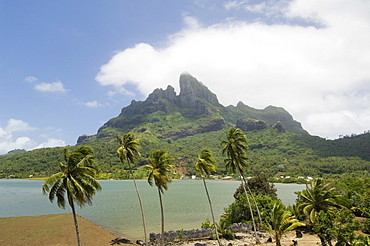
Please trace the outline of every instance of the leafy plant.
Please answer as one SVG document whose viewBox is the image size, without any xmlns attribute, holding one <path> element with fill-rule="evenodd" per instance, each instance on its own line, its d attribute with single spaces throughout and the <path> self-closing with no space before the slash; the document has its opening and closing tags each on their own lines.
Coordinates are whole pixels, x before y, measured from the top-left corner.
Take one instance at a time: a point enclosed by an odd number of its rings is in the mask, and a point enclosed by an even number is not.
<svg viewBox="0 0 370 246">
<path fill-rule="evenodd" d="M 304 224 L 300 222 L 293 216 L 289 210 L 286 210 L 285 206 L 278 201 L 274 201 L 271 211 L 267 212 L 265 215 L 265 221 L 266 221 L 263 225 L 264 228 L 272 234 L 275 239 L 276 243 L 276 246 L 281 246 L 281 240 L 283 235 L 299 226 L 303 226 Z"/>
<path fill-rule="evenodd" d="M 328 213 L 322 210 L 317 214 L 317 218 L 314 224 L 313 229 L 317 234 L 320 239 L 322 245 L 325 246 L 327 245 L 332 246 L 334 241 L 336 241 L 336 245 L 340 246 L 355 245 L 360 238 L 356 235 L 354 231 L 359 230 L 361 227 L 360 223 L 354 219 L 354 216 L 348 209 L 344 208 L 336 213 Z"/>
<path fill-rule="evenodd" d="M 233 240 L 235 238 L 233 233 L 231 229 L 229 228 L 231 224 L 229 221 L 222 219 L 221 219 L 218 225 L 216 222 L 216 224 L 218 232 L 221 236 L 223 238 L 229 240 Z"/>
</svg>

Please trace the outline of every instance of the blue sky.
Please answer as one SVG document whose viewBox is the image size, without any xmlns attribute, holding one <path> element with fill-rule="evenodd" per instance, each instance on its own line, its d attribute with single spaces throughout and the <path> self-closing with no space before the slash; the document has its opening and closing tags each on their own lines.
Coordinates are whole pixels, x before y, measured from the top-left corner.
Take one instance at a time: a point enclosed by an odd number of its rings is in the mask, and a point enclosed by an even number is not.
<svg viewBox="0 0 370 246">
<path fill-rule="evenodd" d="M 363 132 L 370 129 L 370 46 L 370 2 L 361 0 L 312 0 L 238 1 L 204 0 L 90 1 L 56 1 L 0 0 L 0 155 L 16 148 L 30 149 L 55 146 L 74 145 L 79 135 L 96 133 L 97 129 L 110 119 L 117 116 L 122 108 L 128 105 L 132 99 L 143 100 L 156 88 L 166 88 L 170 83 L 179 93 L 178 78 L 183 71 L 190 72 L 216 94 L 223 105 L 236 105 L 239 100 L 252 107 L 263 108 L 269 105 L 284 107 L 313 135 L 335 139 L 340 135 Z"/>
</svg>

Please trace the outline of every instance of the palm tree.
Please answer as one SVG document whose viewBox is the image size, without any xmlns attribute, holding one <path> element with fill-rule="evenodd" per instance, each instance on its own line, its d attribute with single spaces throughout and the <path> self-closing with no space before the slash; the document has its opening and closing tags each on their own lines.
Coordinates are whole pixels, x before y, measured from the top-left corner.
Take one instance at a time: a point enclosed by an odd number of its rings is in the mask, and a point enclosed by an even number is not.
<svg viewBox="0 0 370 246">
<path fill-rule="evenodd" d="M 276 246 L 281 246 L 281 239 L 284 234 L 295 229 L 295 228 L 299 226 L 303 226 L 304 224 L 300 222 L 296 219 L 295 218 L 290 211 L 285 209 L 285 206 L 278 201 L 275 201 L 273 205 L 272 209 L 266 219 L 266 223 L 262 225 L 264 226 L 263 227 L 271 233 L 275 239 L 276 243 Z"/>
<path fill-rule="evenodd" d="M 58 206 L 64 209 L 65 207 L 65 194 L 67 197 L 68 202 L 71 207 L 74 219 L 75 226 L 78 244 L 80 246 L 80 238 L 77 220 L 74 203 L 75 202 L 81 207 L 87 203 L 91 206 L 92 202 L 92 197 L 96 192 L 96 190 L 101 190 L 101 186 L 95 179 L 98 172 L 96 167 L 94 165 L 94 158 L 92 155 L 93 150 L 87 146 L 81 146 L 70 154 L 68 146 L 64 150 L 64 157 L 65 163 L 59 163 L 61 171 L 49 177 L 44 183 L 42 187 L 43 192 L 45 195 L 49 192 L 49 199 L 52 203 L 56 197 Z"/>
<path fill-rule="evenodd" d="M 201 174 L 206 193 L 209 203 L 212 217 L 213 223 L 215 229 L 216 237 L 220 246 L 221 246 L 221 242 L 219 238 L 218 232 L 214 216 L 213 208 L 205 180 L 204 174 L 205 175 L 210 175 L 212 171 L 213 172 L 216 171 L 215 161 L 210 150 L 204 148 L 199 156 L 195 166 L 196 171 L 200 173 Z"/>
<path fill-rule="evenodd" d="M 146 244 L 147 246 L 147 236 L 146 229 L 145 216 L 141 197 L 136 183 L 135 176 L 132 170 L 130 163 L 135 164 L 135 160 L 140 156 L 138 149 L 140 145 L 139 140 L 135 139 L 135 135 L 133 133 L 129 133 L 122 136 L 117 136 L 118 141 L 119 139 L 120 146 L 116 151 L 119 158 L 122 164 L 125 165 L 126 162 L 130 172 L 130 174 L 133 180 L 134 185 L 138 198 L 141 211 L 144 234 L 145 245 Z"/>
<path fill-rule="evenodd" d="M 173 167 L 169 163 L 174 159 L 168 157 L 168 153 L 164 150 L 156 150 L 150 155 L 148 159 L 150 163 L 144 167 L 149 171 L 148 179 L 148 183 L 153 187 L 153 180 L 157 187 L 159 196 L 161 213 L 161 220 L 162 224 L 161 231 L 161 243 L 164 244 L 164 215 L 162 198 L 162 194 L 164 190 L 168 190 L 168 183 L 172 181 L 168 175 Z"/>
<path fill-rule="evenodd" d="M 306 185 L 306 189 L 297 193 L 299 202 L 298 206 L 298 210 L 302 212 L 306 215 L 308 222 L 312 225 L 316 220 L 318 212 L 322 211 L 326 212 L 331 211 L 335 208 L 340 208 L 344 206 L 338 204 L 336 200 L 342 196 L 335 193 L 336 190 L 333 186 L 332 188 L 330 183 L 325 183 L 322 179 L 318 179 Z"/>
<path fill-rule="evenodd" d="M 252 197 L 254 197 L 248 186 L 243 174 L 247 166 L 247 157 L 246 152 L 248 148 L 246 137 L 240 129 L 232 127 L 227 133 L 227 140 L 221 141 L 222 151 L 222 155 L 227 155 L 227 158 L 224 160 L 226 164 L 227 169 L 234 173 L 239 173 L 244 191 L 246 196 L 251 215 L 253 227 L 257 243 L 259 243 L 259 240 L 257 236 L 256 225 L 249 197 L 246 188 L 247 186 Z M 255 205 L 259 214 L 258 206 L 255 201 Z"/>
</svg>

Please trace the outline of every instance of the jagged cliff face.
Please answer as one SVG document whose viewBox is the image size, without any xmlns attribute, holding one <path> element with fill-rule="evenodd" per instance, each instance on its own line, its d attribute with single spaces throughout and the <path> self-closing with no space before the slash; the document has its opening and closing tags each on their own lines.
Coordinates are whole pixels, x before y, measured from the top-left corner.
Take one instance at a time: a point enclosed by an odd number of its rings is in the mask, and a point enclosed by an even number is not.
<svg viewBox="0 0 370 246">
<path fill-rule="evenodd" d="M 114 129 L 125 133 L 134 129 L 146 129 L 146 127 L 139 128 L 140 126 L 170 119 L 170 121 L 176 121 L 175 128 L 168 124 L 161 124 L 163 128 L 157 136 L 157 138 L 162 139 L 170 138 L 174 140 L 201 133 L 217 131 L 229 126 L 235 125 L 245 131 L 254 130 L 259 130 L 272 127 L 280 132 L 284 132 L 286 130 L 301 134 L 308 134 L 301 126 L 299 122 L 294 121 L 293 117 L 285 110 L 279 107 L 269 106 L 262 110 L 252 108 L 240 102 L 236 107 L 232 106 L 225 107 L 219 103 L 217 96 L 213 93 L 203 84 L 188 73 L 183 73 L 180 77 L 180 92 L 178 96 L 173 87 L 169 85 L 165 90 L 161 89 L 156 89 L 149 95 L 145 101 L 137 101 L 133 100 L 130 105 L 122 109 L 119 116 L 110 120 L 101 127 L 98 131 L 97 138 L 113 137 Z M 88 136 L 82 136 L 78 142 L 81 143 L 90 137 Z"/>
<path fill-rule="evenodd" d="M 134 99 L 128 107 L 122 109 L 121 115 L 148 114 L 158 111 L 162 111 L 166 113 L 169 113 L 171 105 L 176 106 L 180 109 L 193 109 L 193 115 L 195 116 L 201 114 L 211 114 L 211 110 L 209 109 L 208 105 L 220 106 L 216 95 L 212 93 L 209 89 L 189 74 L 182 74 L 180 77 L 180 94 L 177 96 L 173 87 L 169 85 L 166 90 L 160 89 L 155 89 L 144 102 L 137 102 Z"/>
<path fill-rule="evenodd" d="M 215 106 L 221 106 L 218 101 L 217 96 L 210 91 L 206 86 L 201 83 L 195 78 L 190 75 L 191 74 L 185 74 L 185 73 L 180 76 L 180 91 L 181 91 L 179 96 L 180 102 L 180 106 L 183 107 L 196 108 L 197 106 L 197 101 L 205 100 L 206 101 L 211 104 Z"/>
</svg>

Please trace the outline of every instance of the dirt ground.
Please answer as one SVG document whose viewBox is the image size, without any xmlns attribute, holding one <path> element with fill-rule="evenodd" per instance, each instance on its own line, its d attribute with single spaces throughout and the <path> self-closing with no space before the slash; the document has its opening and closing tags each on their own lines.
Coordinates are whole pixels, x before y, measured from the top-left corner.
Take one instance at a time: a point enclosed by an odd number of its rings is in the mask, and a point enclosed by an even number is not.
<svg viewBox="0 0 370 246">
<path fill-rule="evenodd" d="M 72 214 L 57 214 L 55 215 L 32 216 L 20 217 L 12 217 L 0 218 L 0 245 L 25 246 L 73 246 L 77 245 L 77 239 Z M 95 246 L 118 245 L 125 245 L 120 238 L 112 233 L 81 217 L 78 218 L 81 242 L 81 246 Z"/>
</svg>

